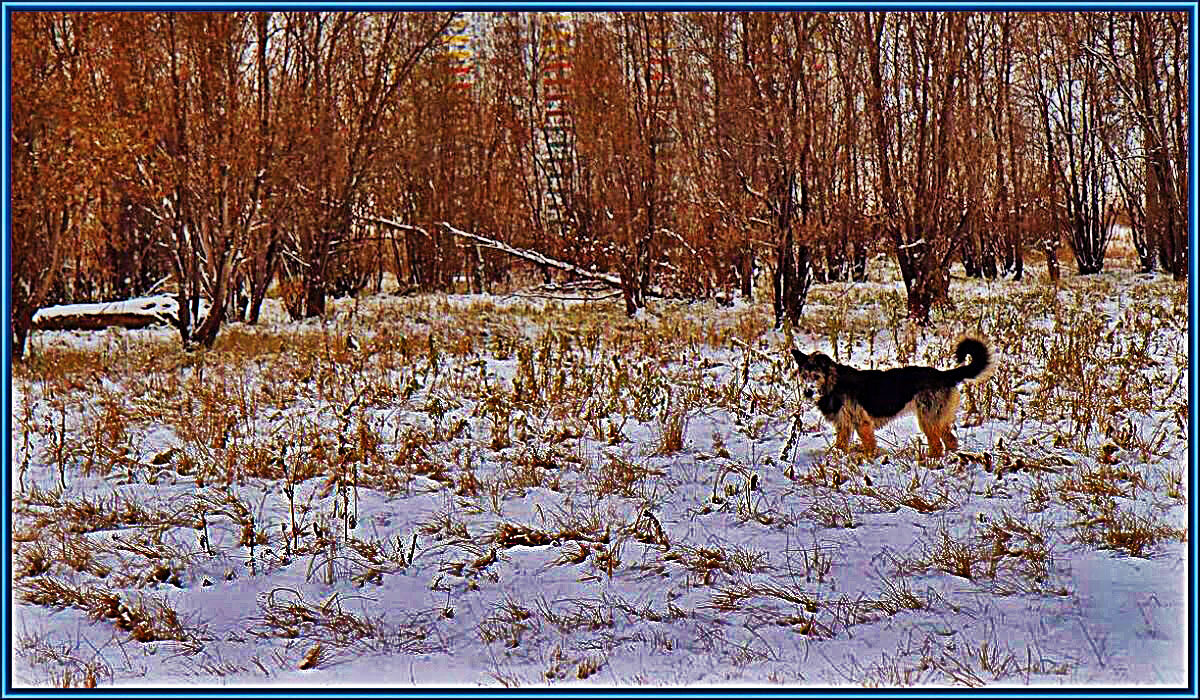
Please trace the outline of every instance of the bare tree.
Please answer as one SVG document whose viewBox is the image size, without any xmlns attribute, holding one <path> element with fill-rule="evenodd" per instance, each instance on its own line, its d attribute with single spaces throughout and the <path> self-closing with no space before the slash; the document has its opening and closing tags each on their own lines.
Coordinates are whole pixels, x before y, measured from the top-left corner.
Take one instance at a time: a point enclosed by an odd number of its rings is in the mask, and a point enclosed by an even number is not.
<svg viewBox="0 0 1200 700">
<path fill-rule="evenodd" d="M 736 46 L 736 14 L 711 12 L 686 14 L 680 21 L 680 43 L 675 64 L 676 85 L 679 96 L 679 124 L 688 126 L 680 129 L 682 170 L 690 174 L 680 183 L 681 197 L 688 203 L 680 211 L 680 236 L 686 237 L 690 258 L 685 262 L 698 294 L 711 294 L 719 289 L 724 293 L 735 287 L 744 299 L 752 298 L 756 254 L 753 236 L 752 213 L 731 153 L 733 140 L 746 128 L 747 119 L 739 104 L 734 75 L 740 70 Z"/>
<path fill-rule="evenodd" d="M 1186 63 L 1186 18 L 1180 13 L 1137 12 L 1118 16 L 1115 29 L 1118 38 L 1108 43 L 1106 55 L 1127 123 L 1133 132 L 1130 138 L 1114 138 L 1106 141 L 1107 152 L 1115 165 L 1115 172 L 1143 270 L 1150 271 L 1156 263 L 1179 280 L 1187 276 L 1186 210 L 1187 96 Z"/>
<path fill-rule="evenodd" d="M 228 316 L 254 322 L 276 273 L 293 316 L 321 315 L 329 294 L 355 293 L 395 272 L 402 290 L 488 289 L 518 264 L 620 286 L 631 315 L 654 293 L 694 297 L 752 295 L 757 261 L 771 260 L 776 324 L 799 320 L 810 283 L 865 278 L 868 252 L 886 247 L 899 262 L 911 317 L 922 324 L 948 295 L 950 262 L 959 255 L 969 276 L 1023 275 L 1025 251 L 1040 246 L 1052 277 L 1058 277 L 1058 247 L 1066 237 L 1082 274 L 1101 269 L 1114 216 L 1127 213 L 1142 266 L 1186 277 L 1187 23 L 1183 13 L 505 13 L 471 18 L 484 26 L 470 38 L 455 13 L 260 12 L 254 13 L 50 13 L 13 16 L 13 328 L 19 353 L 36 307 L 50 301 L 139 294 L 173 277 L 183 342 L 210 345 Z"/>
<path fill-rule="evenodd" d="M 94 15 L 51 12 L 14 13 L 12 17 L 12 266 L 12 303 L 13 357 L 22 358 L 33 315 L 62 277 L 63 262 L 89 238 L 102 235 L 96 216 L 104 171 L 110 167 L 120 169 L 135 147 L 119 124 L 105 124 L 94 117 L 108 112 L 111 97 L 102 68 L 103 29 Z"/>
<path fill-rule="evenodd" d="M 489 86 L 497 127 L 504 132 L 501 151 L 505 171 L 515 179 L 513 186 L 520 197 L 511 201 L 510 242 L 516 245 L 538 249 L 585 267 L 603 264 L 587 230 L 571 224 L 572 198 L 579 189 L 581 172 L 577 158 L 575 120 L 578 109 L 570 89 L 574 73 L 575 22 L 569 13 L 503 13 L 493 27 L 497 39 L 484 77 L 495 85 Z M 543 278 L 549 283 L 549 268 L 542 268 Z"/>
<path fill-rule="evenodd" d="M 1024 34 L 1024 15 L 1018 13 L 987 14 L 983 18 L 982 31 L 986 33 L 988 44 L 984 50 L 987 69 L 982 83 L 984 90 L 980 106 L 986 112 L 995 167 L 993 187 L 988 208 L 996 214 L 990 223 L 994 249 L 1000 258 L 1001 271 L 1021 280 L 1024 270 L 1024 249 L 1028 242 L 1028 227 L 1023 220 L 1033 204 L 1034 179 L 1031 172 L 1035 162 L 1031 149 L 1031 137 L 1034 132 L 1033 125 L 1019 107 L 1014 92 L 1018 80 L 1016 54 L 1022 48 L 1018 37 Z"/>
<path fill-rule="evenodd" d="M 827 70 L 832 74 L 826 83 L 825 98 L 831 109 L 827 126 L 818 132 L 828 135 L 830 156 L 829 167 L 824 178 L 828 180 L 829 198 L 828 214 L 829 222 L 825 277 L 842 278 L 848 262 L 850 277 L 856 281 L 866 281 L 868 254 L 876 244 L 877 220 L 867 216 L 867 212 L 875 208 L 873 183 L 866 165 L 868 158 L 866 151 L 870 144 L 867 134 L 868 116 L 859 97 L 862 93 L 860 76 L 866 69 L 865 48 L 855 44 L 852 24 L 845 16 L 837 16 L 832 19 L 825 42 L 824 54 L 829 57 Z"/>
<path fill-rule="evenodd" d="M 249 106 L 251 23 L 248 13 L 166 13 L 135 16 L 144 50 L 160 52 L 165 69 L 153 85 L 159 89 L 151 107 L 158 116 L 152 130 L 155 148 L 137 162 L 133 175 L 141 190 L 142 207 L 154 217 L 163 232 L 161 239 L 170 256 L 176 280 L 179 309 L 177 324 L 183 344 L 212 345 L 234 302 L 234 281 L 253 227 L 261 225 L 260 207 L 266 195 L 264 183 L 270 166 Z M 211 303 L 208 315 L 200 317 L 202 299 Z"/>
<path fill-rule="evenodd" d="M 1043 14 L 1034 25 L 1038 41 L 1034 48 L 1033 64 L 1035 71 L 1034 90 L 1042 134 L 1045 159 L 1055 192 L 1055 220 L 1071 245 L 1080 274 L 1093 274 L 1102 269 L 1115 215 L 1114 198 L 1116 187 L 1113 165 L 1104 145 L 1115 139 L 1116 120 L 1110 106 L 1112 98 L 1111 72 L 1092 47 L 1114 41 L 1115 16 L 1108 14 Z"/>
<path fill-rule="evenodd" d="M 339 259 L 353 239 L 354 216 L 364 204 L 370 206 L 369 185 L 380 173 L 389 171 L 389 160 L 394 152 L 391 137 L 403 138 L 403 134 L 389 134 L 389 124 L 401 122 L 400 113 L 405 109 L 403 85 L 452 20 L 452 13 L 315 13 L 293 12 L 283 18 L 287 39 L 295 48 L 295 66 L 280 89 L 278 109 L 287 111 L 282 117 L 291 132 L 284 148 L 287 166 L 280 186 L 296 199 L 296 214 L 285 233 L 292 260 L 303 283 L 303 296 L 294 310 L 305 316 L 322 316 Z"/>
<path fill-rule="evenodd" d="M 871 116 L 877 191 L 884 219 L 881 226 L 890 240 L 906 287 L 909 315 L 920 324 L 928 324 L 932 307 L 945 299 L 949 283 L 949 264 L 968 219 L 968 185 L 954 174 L 955 159 L 961 154 L 965 42 L 969 16 L 962 13 L 917 13 L 893 15 L 874 12 L 858 17 L 859 39 L 867 48 L 868 64 L 866 92 L 867 111 Z"/>
<path fill-rule="evenodd" d="M 775 325 L 798 322 L 811 281 L 812 243 L 816 241 L 820 218 L 815 209 L 824 204 L 824 167 L 827 155 L 814 148 L 819 123 L 827 116 L 822 103 L 816 99 L 812 76 L 815 59 L 814 36 L 824 24 L 819 15 L 739 13 L 737 28 L 738 71 L 732 75 L 731 89 L 745 97 L 735 108 L 745 111 L 743 134 L 731 138 L 724 152 L 744 191 L 758 210 L 751 220 L 767 224 L 775 250 L 775 268 L 773 274 Z"/>
<path fill-rule="evenodd" d="M 673 212 L 671 143 L 673 91 L 672 68 L 667 50 L 669 30 L 668 18 L 662 13 L 628 13 L 609 19 L 591 19 L 580 23 L 574 61 L 576 79 L 572 81 L 571 98 L 576 108 L 575 129 L 581 176 L 567 206 L 572 225 L 608 250 L 620 276 L 627 313 L 632 315 L 643 306 L 661 246 L 660 231 L 671 226 Z"/>
<path fill-rule="evenodd" d="M 244 280 L 239 284 L 248 287 L 248 299 L 245 307 L 238 306 L 244 321 L 254 324 L 258 322 L 263 300 L 278 268 L 281 251 L 281 237 L 278 218 L 283 214 L 286 198 L 274 196 L 279 176 L 276 158 L 278 117 L 275 107 L 273 73 L 286 73 L 291 65 L 290 47 L 276 52 L 272 37 L 281 31 L 270 12 L 258 12 L 253 14 L 254 42 L 254 127 L 256 131 L 255 158 L 257 171 L 263 174 L 259 187 L 259 199 L 260 219 L 249 230 L 245 248 Z M 272 59 L 272 53 L 278 54 L 278 58 Z"/>
</svg>

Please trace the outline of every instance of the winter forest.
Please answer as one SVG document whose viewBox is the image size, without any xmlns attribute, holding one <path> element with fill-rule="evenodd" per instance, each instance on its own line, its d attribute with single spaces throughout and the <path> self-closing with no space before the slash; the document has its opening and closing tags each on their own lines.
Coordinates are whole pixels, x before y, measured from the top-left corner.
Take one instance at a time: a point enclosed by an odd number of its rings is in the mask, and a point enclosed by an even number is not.
<svg viewBox="0 0 1200 700">
<path fill-rule="evenodd" d="M 536 686 L 1183 687 L 1190 677 L 1188 429 L 1189 12 L 883 12 L 94 12 L 10 11 L 11 188 L 10 675 L 8 687 Z M 935 395 L 945 426 L 927 421 L 928 392 L 899 403 L 919 412 L 888 423 L 868 405 L 896 388 L 869 371 L 913 365 L 968 377 Z M 990 361 L 984 373 L 956 353 L 963 335 L 979 339 Z M 820 353 L 836 368 L 814 378 L 800 358 Z M 858 431 L 829 416 L 835 391 Z"/>
<path fill-rule="evenodd" d="M 866 278 L 871 257 L 884 252 L 900 266 L 910 317 L 922 322 L 947 295 L 950 264 L 961 260 L 968 277 L 1021 279 L 1032 251 L 1056 279 L 1065 263 L 1082 275 L 1101 271 L 1114 222 L 1130 229 L 1141 269 L 1186 276 L 1187 24 L 1185 13 L 782 13 L 478 14 L 466 19 L 450 13 L 46 13 L 15 13 L 12 26 L 13 353 L 20 357 L 34 310 L 46 304 L 127 298 L 171 286 L 182 303 L 178 325 L 183 343 L 212 344 L 225 320 L 256 322 L 266 291 L 276 282 L 292 318 L 323 316 L 328 298 L 380 290 L 386 273 L 411 291 L 486 291 L 532 266 L 456 230 L 529 251 L 616 282 L 631 315 L 653 295 L 691 299 L 753 297 L 756 271 L 771 275 L 775 316 L 797 321 L 811 283 Z M 199 324 L 196 299 L 214 300 L 216 311 Z"/>
</svg>

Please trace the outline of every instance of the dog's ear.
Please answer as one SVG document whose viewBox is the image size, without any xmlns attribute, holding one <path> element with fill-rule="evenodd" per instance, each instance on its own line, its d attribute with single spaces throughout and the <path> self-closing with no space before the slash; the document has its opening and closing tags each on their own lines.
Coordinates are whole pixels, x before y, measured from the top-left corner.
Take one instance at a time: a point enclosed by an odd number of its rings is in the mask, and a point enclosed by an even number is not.
<svg viewBox="0 0 1200 700">
<path fill-rule="evenodd" d="M 794 358 L 798 366 L 803 366 L 808 356 L 798 350 L 799 349 L 792 348 L 791 351 Z"/>
<path fill-rule="evenodd" d="M 823 353 L 818 353 L 809 356 L 809 362 L 820 370 L 825 371 L 833 368 L 835 364 L 829 356 Z"/>
</svg>

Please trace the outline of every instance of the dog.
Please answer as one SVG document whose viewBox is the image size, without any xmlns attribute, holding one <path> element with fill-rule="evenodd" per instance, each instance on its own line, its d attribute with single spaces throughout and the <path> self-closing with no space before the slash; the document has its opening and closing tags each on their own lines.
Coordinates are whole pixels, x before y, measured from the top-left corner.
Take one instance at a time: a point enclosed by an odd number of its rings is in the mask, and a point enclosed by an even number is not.
<svg viewBox="0 0 1200 700">
<path fill-rule="evenodd" d="M 848 452 L 852 431 L 857 431 L 867 456 L 874 456 L 877 446 L 874 431 L 900 415 L 914 411 L 919 425 L 928 440 L 930 458 L 940 458 L 945 450 L 956 451 L 959 445 L 952 426 L 960 398 L 957 385 L 968 380 L 982 380 L 992 367 L 991 354 L 986 342 L 974 337 L 963 337 L 957 345 L 954 355 L 961 366 L 946 371 L 924 366 L 909 366 L 883 370 L 864 370 L 837 363 L 823 353 L 806 354 L 792 348 L 801 381 L 808 386 L 807 397 L 811 399 L 819 392 L 817 408 L 836 429 L 836 447 Z"/>
</svg>

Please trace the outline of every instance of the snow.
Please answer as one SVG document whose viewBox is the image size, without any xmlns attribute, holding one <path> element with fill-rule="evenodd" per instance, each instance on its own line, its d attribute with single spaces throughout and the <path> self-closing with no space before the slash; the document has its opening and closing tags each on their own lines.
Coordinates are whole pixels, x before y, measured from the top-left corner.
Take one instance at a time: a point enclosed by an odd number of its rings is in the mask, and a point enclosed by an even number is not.
<svg viewBox="0 0 1200 700">
<path fill-rule="evenodd" d="M 148 316 L 156 319 L 165 324 L 178 317 L 178 298 L 166 295 L 157 295 L 110 302 L 56 305 L 39 309 L 33 316 L 33 322 L 36 328 L 40 321 L 61 317 L 88 315 L 97 316 L 122 314 L 127 315 Z M 211 304 L 207 299 L 199 299 L 199 321 L 206 317 Z"/>
<path fill-rule="evenodd" d="M 318 334 L 328 346 L 352 332 L 364 349 L 346 365 L 368 367 L 385 353 L 371 341 L 429 332 L 449 344 L 459 323 L 476 323 L 475 356 L 440 353 L 435 375 L 421 350 L 413 368 L 355 370 L 395 382 L 392 400 L 368 403 L 347 423 L 327 386 L 260 402 L 238 444 L 220 448 L 187 439 L 181 426 L 146 420 L 129 423 L 128 468 L 98 477 L 69 464 L 59 501 L 137 502 L 144 511 L 191 515 L 170 526 L 117 525 L 79 533 L 113 564 L 123 556 L 148 571 L 154 561 L 129 555 L 144 540 L 179 570 L 179 585 L 151 580 L 119 582 L 60 565 L 52 573 L 72 585 L 108 587 L 130 601 L 159 599 L 177 612 L 191 640 L 138 642 L 112 623 L 73 607 L 51 608 L 23 602 L 14 583 L 14 686 L 44 685 L 84 662 L 102 668 L 101 685 L 238 687 L 715 686 L 1179 686 L 1187 683 L 1187 568 L 1192 545 L 1167 537 L 1141 558 L 1079 542 L 1074 535 L 1090 504 L 1067 505 L 1054 487 L 1073 469 L 1097 469 L 1101 435 L 1085 450 L 1052 444 L 1073 425 L 1013 416 L 958 428 L 962 455 L 1043 463 L 1055 472 L 1010 468 L 1000 474 L 981 459 L 918 460 L 924 442 L 913 418 L 900 418 L 878 432 L 883 456 L 860 462 L 831 452 L 832 431 L 808 404 L 800 404 L 780 367 L 731 345 L 693 344 L 681 336 L 674 364 L 626 353 L 621 362 L 645 395 L 626 394 L 625 419 L 594 395 L 564 408 L 517 405 L 508 416 L 510 446 L 488 445 L 499 408 L 483 409 L 472 393 L 481 385 L 511 389 L 523 362 L 506 338 L 522 339 L 535 353 L 547 338 L 569 338 L 563 373 L 590 361 L 583 332 L 554 326 L 569 314 L 595 314 L 602 348 L 624 330 L 666 328 L 680 318 L 725 331 L 771 314 L 761 303 L 660 305 L 625 321 L 620 299 L 601 304 L 472 295 L 402 299 L 383 296 L 333 302 L 331 319 L 290 323 L 278 309 L 264 313 L 265 327 L 228 326 L 225 334 Z M 297 431 L 335 444 L 361 424 L 379 437 L 382 460 L 401 460 L 407 434 L 418 445 L 407 459 L 445 467 L 458 485 L 468 467 L 483 484 L 510 484 L 501 491 L 459 495 L 433 472 L 413 474 L 400 488 L 364 482 L 345 498 L 327 480 L 334 454 L 282 457 L 293 471 L 315 461 L 315 475 L 295 484 L 294 505 L 310 546 L 314 522 L 335 533 L 331 546 L 291 553 L 280 530 L 292 513 L 283 480 L 255 476 L 203 483 L 164 456 L 169 448 L 216 465 L 236 450 L 301 442 Z M 31 503 L 30 489 L 53 492 L 60 480 L 49 434 L 35 433 L 29 451 L 21 445 L 20 417 L 26 406 L 85 442 L 105 396 L 147 403 L 163 399 L 139 395 L 134 379 L 114 373 L 59 407 L 44 380 L 13 378 L 14 533 L 54 508 Z M 944 541 L 978 542 L 1009 518 L 1044 533 L 1048 559 L 1040 579 L 1025 574 L 1021 557 L 1002 557 L 993 577 L 979 561 L 970 579 L 926 563 Z M 840 338 L 803 323 L 796 341 L 860 366 L 892 366 L 907 343 L 916 345 L 912 361 L 950 367 L 949 345 L 961 329 Z M 1122 511 L 1185 529 L 1191 493 L 1175 501 L 1162 496 L 1167 471 L 1186 471 L 1186 435 L 1168 430 L 1158 457 L 1118 451 L 1119 465 L 1142 475 L 1145 483 L 1113 498 Z M 1088 308 L 1135 345 L 1148 316 L 1127 303 L 1157 292 L 1163 284 L 1120 269 L 1097 278 L 1104 298 Z M 885 319 L 902 288 L 892 281 L 815 287 L 804 318 L 827 319 L 842 311 Z M 71 348 L 109 355 L 178 343 L 168 330 L 35 334 L 35 353 Z M 279 387 L 302 350 L 286 349 L 240 366 L 204 366 L 212 387 Z M 703 405 L 687 414 L 682 451 L 658 455 L 663 416 L 691 392 L 732 390 L 749 367 L 735 405 Z M 954 295 L 968 309 L 1031 290 L 1031 282 L 955 282 Z M 1158 335 L 1146 350 L 1162 383 L 1187 368 L 1183 341 Z M 505 546 L 496 539 L 506 524 L 558 535 L 550 544 Z M 250 554 L 229 498 L 244 504 L 269 541 Z M 1148 435 L 1164 429 L 1172 409 L 1165 404 L 1129 414 L 1132 427 Z M 266 622 L 295 604 L 306 608 L 289 637 Z M 346 533 L 387 553 L 376 563 L 344 542 Z M 755 343 L 768 356 L 781 355 L 782 333 L 766 332 Z M 1078 308 L 1080 293 L 1068 285 L 1049 293 L 1063 308 Z M 608 444 L 588 431 L 591 423 L 619 430 L 625 439 Z M 160 296 L 129 305 L 159 314 L 175 300 Z M 207 549 L 193 523 L 197 503 L 206 503 Z M 998 345 L 992 349 L 1000 365 L 1032 361 Z M 796 411 L 801 410 L 795 449 L 782 459 Z M 343 501 L 358 512 L 353 531 L 343 529 Z M 1055 318 L 1030 319 L 1030 327 L 1053 333 Z M 1039 482 L 1052 492 L 1044 510 L 1035 508 Z M 914 495 L 937 504 L 929 513 L 906 502 Z M 460 419 L 465 427 L 457 438 L 436 440 Z M 655 542 L 648 509 L 669 542 Z M 299 668 L 320 641 L 315 669 Z M 22 493 L 14 471 L 28 458 Z M 181 385 L 201 369 L 177 369 Z M 1007 547 L 1033 546 L 1014 533 Z M 351 619 L 364 627 L 344 639 Z M 833 526 L 845 512 L 854 526 Z"/>
</svg>

